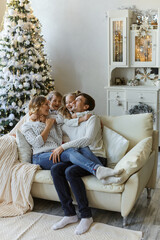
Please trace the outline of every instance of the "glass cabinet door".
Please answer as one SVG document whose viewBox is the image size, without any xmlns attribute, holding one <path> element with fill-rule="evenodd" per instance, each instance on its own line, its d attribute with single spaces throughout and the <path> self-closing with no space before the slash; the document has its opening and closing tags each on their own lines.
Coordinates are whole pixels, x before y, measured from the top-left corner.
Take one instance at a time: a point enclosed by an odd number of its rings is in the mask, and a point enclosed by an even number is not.
<svg viewBox="0 0 160 240">
<path fill-rule="evenodd" d="M 123 62 L 123 21 L 113 21 L 113 34 L 112 32 L 113 36 L 113 61 L 116 62 Z"/>
<path fill-rule="evenodd" d="M 152 62 L 152 35 L 145 35 L 147 36 L 138 37 L 140 36 L 135 36 L 135 62 Z"/>
<path fill-rule="evenodd" d="M 139 35 L 137 30 L 133 30 L 132 32 L 131 30 L 131 39 L 130 43 L 131 43 L 130 47 L 131 55 L 131 66 L 145 67 L 150 66 L 154 66 L 156 61 L 156 43 L 155 45 L 156 39 L 156 30 L 151 31 L 148 33 L 144 35 L 140 36 Z"/>
<path fill-rule="evenodd" d="M 111 39 L 111 65 L 126 65 L 126 19 L 122 18 L 118 18 L 120 19 L 111 19 L 111 35 L 110 33 Z"/>
</svg>

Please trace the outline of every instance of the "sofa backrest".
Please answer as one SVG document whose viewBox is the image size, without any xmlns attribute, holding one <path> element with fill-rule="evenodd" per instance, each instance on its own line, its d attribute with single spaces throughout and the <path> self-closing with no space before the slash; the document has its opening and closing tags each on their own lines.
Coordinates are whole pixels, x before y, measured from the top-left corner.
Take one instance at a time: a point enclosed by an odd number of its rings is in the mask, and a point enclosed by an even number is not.
<svg viewBox="0 0 160 240">
<path fill-rule="evenodd" d="M 145 138 L 152 136 L 153 132 L 153 115 L 150 113 L 142 113 L 144 114 L 125 115 L 113 117 L 109 116 L 102 116 L 100 117 L 103 124 L 104 125 L 120 134 L 130 141 L 128 151 L 133 147 L 140 141 Z"/>
</svg>

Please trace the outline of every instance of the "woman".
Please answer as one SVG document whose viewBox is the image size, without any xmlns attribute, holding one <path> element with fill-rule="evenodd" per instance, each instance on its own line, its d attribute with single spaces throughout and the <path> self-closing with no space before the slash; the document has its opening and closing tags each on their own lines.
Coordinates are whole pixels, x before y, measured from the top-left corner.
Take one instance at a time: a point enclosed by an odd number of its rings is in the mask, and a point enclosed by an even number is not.
<svg viewBox="0 0 160 240">
<path fill-rule="evenodd" d="M 56 120 L 52 118 L 48 118 L 49 114 L 49 101 L 43 96 L 37 96 L 32 98 L 29 104 L 29 111 L 30 121 L 27 122 L 23 124 L 21 129 L 27 141 L 28 141 L 32 148 L 33 152 L 32 163 L 37 164 L 38 164 L 44 169 L 50 169 L 53 164 L 53 162 L 49 160 L 50 156 L 52 152 L 51 151 L 56 148 L 62 144 L 62 134 L 61 125 L 56 123 Z"/>
</svg>

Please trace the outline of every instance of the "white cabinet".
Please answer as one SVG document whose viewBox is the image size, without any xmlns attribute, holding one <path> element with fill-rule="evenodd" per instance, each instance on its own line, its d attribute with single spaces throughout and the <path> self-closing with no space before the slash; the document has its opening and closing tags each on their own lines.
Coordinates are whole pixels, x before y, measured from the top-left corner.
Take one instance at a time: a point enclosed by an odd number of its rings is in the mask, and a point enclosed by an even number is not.
<svg viewBox="0 0 160 240">
<path fill-rule="evenodd" d="M 156 85 L 157 80 L 160 79 L 160 56 L 159 58 L 160 50 L 160 10 L 156 11 L 152 15 L 152 11 L 147 11 L 140 14 L 136 9 L 129 9 L 109 11 L 108 16 L 108 86 L 106 87 L 107 91 L 107 115 L 112 116 L 117 116 L 126 114 L 130 114 L 129 111 L 136 106 L 147 107 L 154 111 L 154 129 L 160 130 L 159 116 L 160 106 L 159 88 Z M 139 82 L 138 86 L 131 86 L 130 83 L 134 85 Z"/>
<path fill-rule="evenodd" d="M 117 116 L 122 115 L 129 114 L 129 110 L 138 105 L 142 103 L 146 104 L 154 110 L 154 129 L 158 130 L 160 129 L 159 124 L 160 126 L 159 120 L 160 96 L 159 89 L 155 88 L 145 87 L 131 87 L 123 86 L 125 87 L 120 87 L 116 86 L 118 87 L 108 87 L 107 90 L 107 115 L 112 116 Z"/>
</svg>

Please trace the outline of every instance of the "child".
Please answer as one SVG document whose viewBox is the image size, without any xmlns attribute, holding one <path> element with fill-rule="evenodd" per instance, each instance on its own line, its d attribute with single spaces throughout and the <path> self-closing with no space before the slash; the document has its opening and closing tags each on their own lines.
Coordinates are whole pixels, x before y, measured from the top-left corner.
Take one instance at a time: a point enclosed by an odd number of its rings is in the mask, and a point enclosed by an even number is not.
<svg viewBox="0 0 160 240">
<path fill-rule="evenodd" d="M 80 92 L 81 91 L 76 91 L 76 92 L 65 94 L 62 99 L 62 106 L 59 110 L 59 113 L 66 119 L 71 119 L 72 117 L 72 103 L 76 98 Z"/>
<path fill-rule="evenodd" d="M 50 109 L 50 114 L 57 115 L 58 113 L 58 111 L 62 104 L 62 97 L 61 93 L 60 93 L 56 91 L 52 91 L 48 94 L 47 99 L 49 100 L 50 104 L 49 103 Z"/>
<path fill-rule="evenodd" d="M 73 102 L 76 98 L 80 92 L 81 91 L 75 91 L 77 92 L 69 93 L 63 96 L 62 101 L 62 106 L 59 110 L 60 115 L 62 115 L 64 119 L 64 123 L 70 126 L 78 126 L 78 124 L 89 119 L 89 118 L 92 114 L 88 111 L 77 113 L 73 113 L 72 110 L 72 104 Z M 72 121 L 69 121 L 70 120 Z"/>
</svg>

